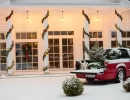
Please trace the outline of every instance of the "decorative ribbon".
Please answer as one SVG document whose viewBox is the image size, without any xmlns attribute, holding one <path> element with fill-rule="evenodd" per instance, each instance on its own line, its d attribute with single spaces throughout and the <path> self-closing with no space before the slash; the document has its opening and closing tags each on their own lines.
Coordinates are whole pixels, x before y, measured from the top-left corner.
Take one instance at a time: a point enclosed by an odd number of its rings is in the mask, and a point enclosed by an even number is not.
<svg viewBox="0 0 130 100">
<path fill-rule="evenodd" d="M 83 9 L 82 12 L 82 13 L 90 25 L 90 20 L 87 14 L 86 15 Z"/>
<path fill-rule="evenodd" d="M 6 70 L 7 70 L 8 73 L 8 70 L 13 68 L 14 64 L 14 60 L 13 59 L 11 66 L 8 66 Z"/>
<path fill-rule="evenodd" d="M 49 62 L 48 66 L 43 67 L 43 71 L 45 71 L 50 67 L 50 63 Z"/>
</svg>

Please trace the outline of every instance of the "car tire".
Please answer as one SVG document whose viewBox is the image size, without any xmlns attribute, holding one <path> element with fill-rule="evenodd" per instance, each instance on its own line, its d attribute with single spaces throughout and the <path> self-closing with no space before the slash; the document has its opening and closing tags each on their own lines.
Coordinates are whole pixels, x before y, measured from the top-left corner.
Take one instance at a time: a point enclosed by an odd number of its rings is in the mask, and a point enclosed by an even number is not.
<svg viewBox="0 0 130 100">
<path fill-rule="evenodd" d="M 123 68 L 119 68 L 117 71 L 116 80 L 115 79 L 116 83 L 120 83 L 120 82 L 124 81 L 125 77 L 125 72 Z"/>
<path fill-rule="evenodd" d="M 94 80 L 94 78 L 86 78 L 87 82 L 93 82 Z"/>
</svg>

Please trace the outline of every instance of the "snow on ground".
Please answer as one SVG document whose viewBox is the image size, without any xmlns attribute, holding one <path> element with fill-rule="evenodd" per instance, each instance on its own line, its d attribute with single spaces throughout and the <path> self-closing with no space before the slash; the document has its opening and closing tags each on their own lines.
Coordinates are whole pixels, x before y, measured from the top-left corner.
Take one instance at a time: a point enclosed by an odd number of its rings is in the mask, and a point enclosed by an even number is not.
<svg viewBox="0 0 130 100">
<path fill-rule="evenodd" d="M 82 95 L 74 97 L 67 97 L 63 92 L 62 87 L 62 83 L 67 77 L 71 77 L 69 76 L 62 76 L 60 77 L 34 77 L 14 78 L 0 79 L 0 100 L 130 100 L 130 93 L 124 92 L 126 91 L 122 88 L 122 84 L 117 84 L 110 82 L 100 82 L 88 83 L 84 81 L 86 80 L 82 80 L 84 84 L 84 91 Z"/>
</svg>

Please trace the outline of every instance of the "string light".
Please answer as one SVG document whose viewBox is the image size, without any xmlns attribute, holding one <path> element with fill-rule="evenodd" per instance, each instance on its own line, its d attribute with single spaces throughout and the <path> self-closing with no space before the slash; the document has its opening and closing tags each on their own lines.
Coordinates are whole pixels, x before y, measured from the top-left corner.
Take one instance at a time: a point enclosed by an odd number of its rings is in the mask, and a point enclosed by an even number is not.
<svg viewBox="0 0 130 100">
<path fill-rule="evenodd" d="M 99 22 L 99 14 L 98 16 L 99 11 L 97 11 L 97 22 Z"/>
<path fill-rule="evenodd" d="M 62 17 L 61 21 L 64 22 L 63 14 L 63 10 L 62 12 Z"/>
</svg>

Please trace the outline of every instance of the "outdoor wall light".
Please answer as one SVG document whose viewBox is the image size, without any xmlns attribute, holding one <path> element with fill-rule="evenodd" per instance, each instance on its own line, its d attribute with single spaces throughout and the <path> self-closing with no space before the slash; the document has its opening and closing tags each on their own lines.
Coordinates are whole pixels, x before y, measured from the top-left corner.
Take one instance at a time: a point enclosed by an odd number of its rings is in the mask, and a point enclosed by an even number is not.
<svg viewBox="0 0 130 100">
<path fill-rule="evenodd" d="M 98 16 L 99 11 L 97 11 L 97 22 L 99 22 L 99 14 Z"/>
<path fill-rule="evenodd" d="M 26 21 L 27 23 L 29 21 L 28 16 L 28 11 L 25 12 L 27 12 L 27 16 Z"/>
<path fill-rule="evenodd" d="M 64 22 L 63 14 L 63 10 L 62 12 L 62 17 L 61 21 Z"/>
</svg>

